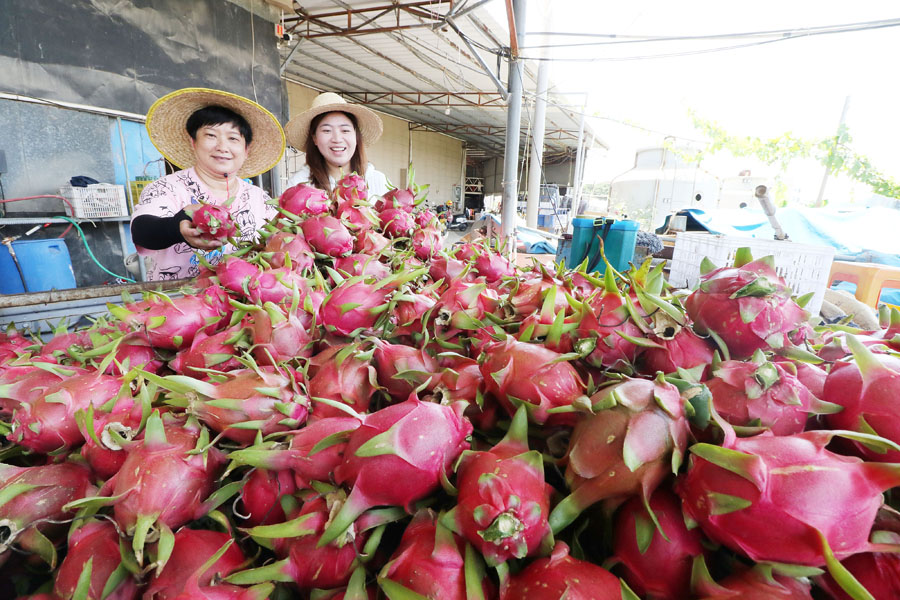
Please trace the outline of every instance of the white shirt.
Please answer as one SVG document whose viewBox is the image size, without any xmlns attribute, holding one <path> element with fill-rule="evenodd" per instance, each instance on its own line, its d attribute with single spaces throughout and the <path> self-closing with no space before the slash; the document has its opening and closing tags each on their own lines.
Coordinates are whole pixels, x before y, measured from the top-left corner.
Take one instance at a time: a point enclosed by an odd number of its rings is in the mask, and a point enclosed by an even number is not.
<svg viewBox="0 0 900 600">
<path fill-rule="evenodd" d="M 388 192 L 388 187 L 386 175 L 375 169 L 372 163 L 368 163 L 365 175 L 365 178 L 368 190 L 370 196 L 374 195 L 381 196 Z M 294 175 L 290 177 L 287 183 L 288 188 L 296 185 L 310 182 L 310 168 L 304 163 L 300 169 Z M 335 179 L 329 175 L 330 187 L 333 189 L 336 184 Z"/>
</svg>

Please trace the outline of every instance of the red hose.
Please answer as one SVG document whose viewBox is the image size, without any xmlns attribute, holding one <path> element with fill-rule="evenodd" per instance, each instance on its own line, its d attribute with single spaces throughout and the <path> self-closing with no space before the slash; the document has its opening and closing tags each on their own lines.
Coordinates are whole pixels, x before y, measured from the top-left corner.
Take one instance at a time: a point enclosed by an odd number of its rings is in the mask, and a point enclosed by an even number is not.
<svg viewBox="0 0 900 600">
<path fill-rule="evenodd" d="M 69 207 L 73 215 L 75 214 L 75 209 L 69 199 L 59 195 L 45 194 L 47 195 L 39 195 L 15 198 L 12 198 L 0 200 L 0 204 L 19 201 L 43 198 L 55 198 L 63 200 Z M 71 222 L 68 226 L 57 238 L 63 238 L 72 228 Z"/>
</svg>

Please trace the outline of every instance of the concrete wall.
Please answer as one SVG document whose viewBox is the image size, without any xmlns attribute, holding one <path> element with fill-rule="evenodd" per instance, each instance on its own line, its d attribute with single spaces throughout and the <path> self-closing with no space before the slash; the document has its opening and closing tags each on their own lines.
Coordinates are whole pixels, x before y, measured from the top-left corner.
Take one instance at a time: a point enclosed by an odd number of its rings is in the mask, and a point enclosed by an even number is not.
<svg viewBox="0 0 900 600">
<path fill-rule="evenodd" d="M 462 141 L 442 134 L 425 131 L 410 131 L 409 122 L 380 112 L 384 126 L 383 134 L 379 141 L 367 149 L 369 161 L 388 178 L 391 184 L 398 187 L 405 186 L 407 167 L 412 160 L 416 184 L 422 186 L 429 183 L 428 199 L 432 205 L 452 199 L 453 185 L 461 185 L 465 159 Z M 287 104 L 289 108 L 289 117 L 298 114 L 308 108 L 319 91 L 291 82 L 286 82 Z M 286 155 L 284 173 L 285 180 L 302 164 L 302 155 L 290 152 Z"/>
<path fill-rule="evenodd" d="M 502 194 L 503 158 L 492 158 L 482 162 L 474 171 L 480 177 L 484 178 L 485 195 Z M 556 184 L 562 188 L 572 185 L 574 166 L 573 161 L 568 161 L 555 165 L 544 165 L 543 183 Z M 522 164 L 520 160 L 517 171 L 521 178 L 518 188 L 521 193 L 527 189 L 527 171 L 522 171 Z"/>
</svg>

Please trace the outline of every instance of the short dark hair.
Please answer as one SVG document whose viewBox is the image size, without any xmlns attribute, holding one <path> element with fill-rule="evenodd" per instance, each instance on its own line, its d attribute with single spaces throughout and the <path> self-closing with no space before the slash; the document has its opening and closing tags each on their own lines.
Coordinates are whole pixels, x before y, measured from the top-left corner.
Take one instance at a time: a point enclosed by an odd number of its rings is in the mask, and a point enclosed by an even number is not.
<svg viewBox="0 0 900 600">
<path fill-rule="evenodd" d="M 251 145 L 253 134 L 250 125 L 244 117 L 228 108 L 216 105 L 212 105 L 196 110 L 188 119 L 186 125 L 186 129 L 192 139 L 196 140 L 196 132 L 200 127 L 209 126 L 214 126 L 226 123 L 234 125 L 239 131 L 245 140 L 246 145 Z"/>
</svg>

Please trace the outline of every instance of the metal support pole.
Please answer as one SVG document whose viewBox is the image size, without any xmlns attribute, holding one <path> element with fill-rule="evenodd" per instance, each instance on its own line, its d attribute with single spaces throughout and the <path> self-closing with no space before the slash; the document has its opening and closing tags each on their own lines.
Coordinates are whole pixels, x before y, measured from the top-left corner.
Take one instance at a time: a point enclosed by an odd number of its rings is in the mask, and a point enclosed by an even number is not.
<svg viewBox="0 0 900 600">
<path fill-rule="evenodd" d="M 580 195 L 581 191 L 580 186 L 581 168 L 583 157 L 584 134 L 585 120 L 585 113 L 586 107 L 583 107 L 581 113 L 578 136 L 574 174 L 572 185 L 574 191 L 573 196 L 573 203 L 572 205 L 575 210 L 574 216 L 579 216 L 581 209 L 581 199 Z"/>
<path fill-rule="evenodd" d="M 515 249 L 517 190 L 517 177 L 519 150 L 523 83 L 522 78 L 522 64 L 517 58 L 511 57 L 508 70 L 509 90 L 507 125 L 505 145 L 501 215 L 502 225 L 501 234 L 504 242 L 509 244 L 508 252 L 513 253 Z M 525 16 L 526 0 L 514 0 L 512 7 L 514 15 L 517 41 L 520 46 L 524 44 Z"/>
<path fill-rule="evenodd" d="M 533 228 L 537 227 L 540 201 L 540 190 L 543 156 L 543 143 L 545 131 L 545 120 L 549 79 L 549 61 L 541 61 L 538 69 L 537 80 L 536 98 L 533 119 L 533 126 L 531 154 L 528 179 L 526 213 L 526 222 L 528 227 Z"/>
</svg>

